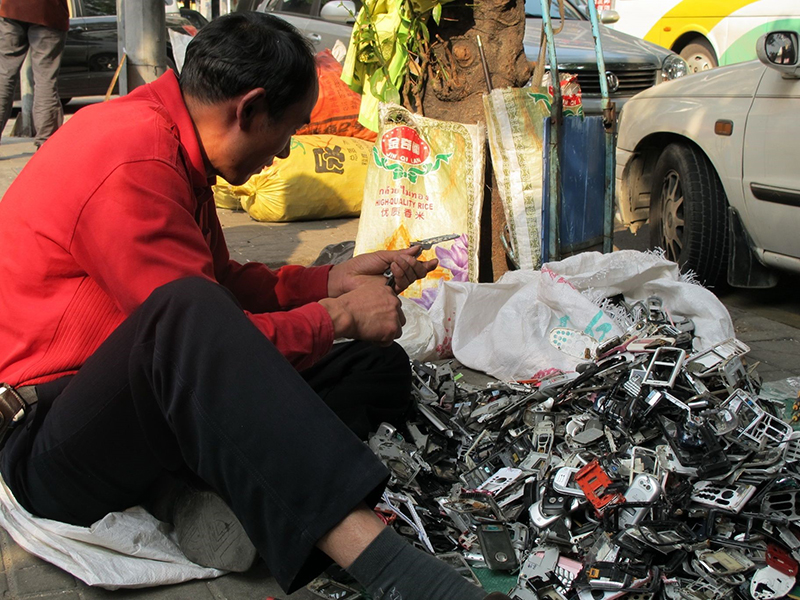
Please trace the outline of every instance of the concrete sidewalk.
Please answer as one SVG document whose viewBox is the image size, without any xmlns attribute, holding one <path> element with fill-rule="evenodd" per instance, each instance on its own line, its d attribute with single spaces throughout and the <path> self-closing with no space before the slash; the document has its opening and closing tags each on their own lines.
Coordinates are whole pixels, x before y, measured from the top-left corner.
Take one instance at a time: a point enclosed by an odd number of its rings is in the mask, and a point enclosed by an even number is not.
<svg viewBox="0 0 800 600">
<path fill-rule="evenodd" d="M 2 559 L 0 570 L 0 591 L 4 598 L 15 599 L 105 599 L 192 600 L 263 599 L 269 596 L 286 597 L 261 562 L 247 574 L 231 574 L 212 581 L 199 581 L 157 588 L 111 592 L 88 586 L 65 572 L 26 553 L 4 532 L 0 532 L 0 552 Z M 240 261 L 261 261 L 273 266 L 288 264 L 310 264 L 326 245 L 355 239 L 359 219 L 328 220 L 305 223 L 276 224 L 254 222 L 245 213 L 221 210 L 220 215 L 232 257 Z M 758 311 L 728 304 L 739 338 L 750 346 L 749 363 L 760 362 L 758 370 L 765 382 L 800 375 L 800 330 L 786 324 L 787 319 L 768 318 Z M 4 192 L 34 153 L 33 140 L 4 138 L 0 146 L 0 196 Z M 288 597 L 295 599 L 316 598 L 304 589 Z M 38 199 L 44 210 L 55 199 Z M 795 316 L 790 315 L 789 322 L 794 322 Z"/>
</svg>

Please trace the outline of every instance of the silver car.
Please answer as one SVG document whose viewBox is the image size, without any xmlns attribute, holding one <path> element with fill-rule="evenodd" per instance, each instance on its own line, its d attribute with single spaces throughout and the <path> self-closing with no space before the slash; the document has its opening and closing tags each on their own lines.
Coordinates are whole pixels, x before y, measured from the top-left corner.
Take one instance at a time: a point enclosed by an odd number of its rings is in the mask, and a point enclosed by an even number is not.
<svg viewBox="0 0 800 600">
<path fill-rule="evenodd" d="M 681 77 L 688 73 L 687 64 L 679 55 L 654 44 L 600 25 L 601 41 L 605 66 L 605 74 L 611 100 L 615 102 L 617 111 L 634 95 L 659 83 Z M 599 114 L 601 110 L 600 82 L 591 25 L 585 13 L 566 0 L 564 29 L 555 36 L 556 54 L 560 71 L 577 74 L 582 93 L 583 106 L 586 114 Z M 541 0 L 525 0 L 526 28 L 524 43 L 526 55 L 532 62 L 538 59 L 542 23 Z M 554 27 L 558 26 L 558 3 L 551 4 L 551 15 Z M 609 21 L 613 20 L 614 11 L 607 11 Z"/>
<path fill-rule="evenodd" d="M 797 152 L 800 133 L 800 35 L 794 31 L 773 31 L 761 37 L 754 47 L 760 60 L 729 65 L 693 74 L 685 79 L 647 91 L 631 100 L 622 113 L 616 154 L 618 203 L 622 223 L 634 231 L 649 219 L 651 244 L 665 249 L 667 258 L 694 272 L 707 286 L 726 282 L 737 287 L 770 287 L 777 283 L 776 269 L 800 273 L 800 239 L 796 233 L 800 214 L 800 171 L 797 167 Z"/>
<path fill-rule="evenodd" d="M 685 61 L 675 53 L 656 45 L 601 25 L 601 38 L 610 96 L 619 110 L 630 97 L 661 82 L 681 77 L 689 71 Z M 338 39 L 347 46 L 358 9 L 351 0 L 262 0 L 248 2 L 240 1 L 239 7 L 274 13 L 293 24 L 311 40 L 317 51 L 332 47 Z M 584 108 L 587 114 L 599 114 L 601 105 L 599 76 L 590 22 L 585 14 L 568 1 L 565 1 L 565 27 L 556 37 L 556 53 L 560 70 L 576 73 L 583 93 Z M 526 56 L 534 62 L 538 58 L 542 21 L 540 0 L 526 0 L 526 29 L 524 41 Z M 558 3 L 553 3 L 551 13 L 552 19 L 558 19 Z"/>
<path fill-rule="evenodd" d="M 332 48 L 338 39 L 347 47 L 358 10 L 356 3 L 350 0 L 240 0 L 237 10 L 254 10 L 273 13 L 289 22 L 306 35 L 313 45 L 316 51 Z"/>
</svg>

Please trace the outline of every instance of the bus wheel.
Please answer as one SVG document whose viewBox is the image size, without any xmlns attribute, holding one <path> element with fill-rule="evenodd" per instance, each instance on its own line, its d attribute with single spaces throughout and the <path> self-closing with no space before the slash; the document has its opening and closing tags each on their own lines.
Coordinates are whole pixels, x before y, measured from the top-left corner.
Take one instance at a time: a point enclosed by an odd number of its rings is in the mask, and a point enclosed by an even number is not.
<svg viewBox="0 0 800 600">
<path fill-rule="evenodd" d="M 717 56 L 710 44 L 704 39 L 697 39 L 686 45 L 680 52 L 680 55 L 687 61 L 690 72 L 694 73 L 707 70 L 718 66 Z"/>
</svg>

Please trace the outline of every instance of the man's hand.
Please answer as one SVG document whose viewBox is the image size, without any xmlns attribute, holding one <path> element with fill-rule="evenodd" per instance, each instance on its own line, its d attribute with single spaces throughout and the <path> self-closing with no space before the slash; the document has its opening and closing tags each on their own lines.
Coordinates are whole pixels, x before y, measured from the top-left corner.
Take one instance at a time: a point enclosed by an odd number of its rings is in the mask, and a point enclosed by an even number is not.
<svg viewBox="0 0 800 600">
<path fill-rule="evenodd" d="M 415 258 L 421 250 L 417 245 L 406 249 L 394 251 L 381 251 L 360 255 L 333 267 L 329 273 L 328 284 L 328 293 L 332 299 L 367 285 L 382 285 L 386 288 L 386 278 L 383 273 L 390 268 L 395 280 L 395 285 L 390 289 L 399 294 L 415 281 L 423 278 L 438 266 L 438 260 L 419 261 Z"/>
<path fill-rule="evenodd" d="M 402 334 L 402 328 L 406 321 L 401 308 L 400 300 L 392 290 L 385 285 L 366 285 L 334 298 L 323 299 L 318 302 L 328 311 L 333 323 L 335 338 L 343 337 L 374 342 L 384 345 L 388 345 Z"/>
</svg>

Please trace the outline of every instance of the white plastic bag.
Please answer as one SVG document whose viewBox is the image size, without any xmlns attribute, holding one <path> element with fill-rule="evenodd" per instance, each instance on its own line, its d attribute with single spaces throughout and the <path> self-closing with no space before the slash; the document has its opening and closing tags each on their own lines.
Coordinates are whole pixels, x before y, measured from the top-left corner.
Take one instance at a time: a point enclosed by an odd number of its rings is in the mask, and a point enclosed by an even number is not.
<svg viewBox="0 0 800 600">
<path fill-rule="evenodd" d="M 592 297 L 610 297 L 622 293 L 629 302 L 644 300 L 651 296 L 661 297 L 665 309 L 671 314 L 691 318 L 695 323 L 694 351 L 702 350 L 735 336 L 732 320 L 726 308 L 713 292 L 698 284 L 687 281 L 682 277 L 679 266 L 657 254 L 627 250 L 609 254 L 589 253 L 580 254 L 565 260 L 544 265 L 543 270 L 548 269 L 564 277 L 580 291 Z"/>
<path fill-rule="evenodd" d="M 624 327 L 599 307 L 603 299 L 622 294 L 629 303 L 656 295 L 662 299 L 664 309 L 671 315 L 691 318 L 695 324 L 695 350 L 701 350 L 734 336 L 733 326 L 727 310 L 712 292 L 698 285 L 683 281 L 677 265 L 655 254 L 621 250 L 613 254 L 585 253 L 560 261 L 545 264 L 541 271 L 524 270 L 507 273 L 494 284 L 447 283 L 443 285 L 435 302 L 427 314 L 411 314 L 409 320 L 430 320 L 429 324 L 412 323 L 410 333 L 399 340 L 413 359 L 430 360 L 453 356 L 466 366 L 504 380 L 528 379 L 551 369 L 572 370 L 586 358 L 559 349 L 557 332 L 563 331 L 599 343 L 621 333 Z"/>
<path fill-rule="evenodd" d="M 172 28 L 167 29 L 175 61 L 175 66 L 177 70 L 177 74 L 181 73 L 184 62 L 186 50 L 190 41 L 192 40 L 192 36 L 176 32 Z"/>
<path fill-rule="evenodd" d="M 528 379 L 547 369 L 573 370 L 581 359 L 558 349 L 550 343 L 551 332 L 557 328 L 585 332 L 599 342 L 621 332 L 620 328 L 596 305 L 563 279 L 541 271 L 518 271 L 509 273 L 494 284 L 469 284 L 447 283 L 430 312 L 436 339 L 435 347 L 440 356 L 450 347 L 454 356 L 463 364 L 503 380 Z"/>
<path fill-rule="evenodd" d="M 432 356 L 430 345 L 434 336 L 433 324 L 426 310 L 419 303 L 400 295 L 401 307 L 407 320 L 401 337 L 397 341 L 406 351 L 410 358 Z"/>
<path fill-rule="evenodd" d="M 24 550 L 65 570 L 89 585 L 112 589 L 145 587 L 178 583 L 194 579 L 207 579 L 224 575 L 224 571 L 202 567 L 189 561 L 180 550 L 167 526 L 138 506 L 122 512 L 111 513 L 89 527 L 76 526 L 33 516 L 18 503 L 0 477 L 0 524 Z"/>
</svg>

